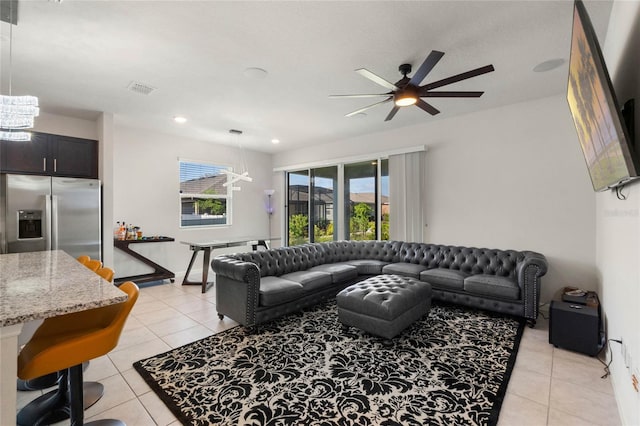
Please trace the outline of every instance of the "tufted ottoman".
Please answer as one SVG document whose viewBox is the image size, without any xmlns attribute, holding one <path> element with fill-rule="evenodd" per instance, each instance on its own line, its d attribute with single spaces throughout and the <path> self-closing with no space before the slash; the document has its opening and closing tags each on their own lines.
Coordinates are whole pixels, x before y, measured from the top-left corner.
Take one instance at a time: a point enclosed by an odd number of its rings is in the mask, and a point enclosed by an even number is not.
<svg viewBox="0 0 640 426">
<path fill-rule="evenodd" d="M 429 283 L 405 276 L 391 275 L 378 275 L 347 287 L 336 295 L 339 319 L 344 326 L 352 326 L 379 336 L 390 339 L 398 334 L 429 311 L 431 304 L 432 289 Z"/>
</svg>

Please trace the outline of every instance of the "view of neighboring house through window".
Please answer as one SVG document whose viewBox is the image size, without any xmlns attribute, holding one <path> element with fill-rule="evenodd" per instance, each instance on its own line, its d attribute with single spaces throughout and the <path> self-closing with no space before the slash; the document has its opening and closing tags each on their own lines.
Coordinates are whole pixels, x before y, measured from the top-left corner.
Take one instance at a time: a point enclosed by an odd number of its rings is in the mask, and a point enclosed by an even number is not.
<svg viewBox="0 0 640 426">
<path fill-rule="evenodd" d="M 380 161 L 380 195 L 379 206 L 380 228 L 380 235 L 379 239 L 384 240 L 389 240 L 389 219 L 390 215 L 389 190 L 389 159 L 384 159 Z"/>
<path fill-rule="evenodd" d="M 381 160 L 381 166 L 379 171 L 378 161 L 368 161 L 344 165 L 344 189 L 345 211 L 345 223 L 350 224 L 345 229 L 344 238 L 351 240 L 362 240 L 389 239 L 388 215 L 389 199 L 388 172 L 388 160 Z M 380 225 L 380 232 L 377 231 Z"/>
<path fill-rule="evenodd" d="M 334 206 L 334 195 L 337 189 L 337 166 L 311 169 L 311 180 L 313 197 L 311 201 L 312 206 L 311 211 L 311 223 L 313 223 L 313 242 L 321 242 L 332 241 L 337 239 L 336 216 L 337 212 Z"/>
<path fill-rule="evenodd" d="M 231 171 L 230 167 L 206 163 L 180 160 L 180 192 L 181 214 L 181 227 L 229 225 L 231 216 L 231 185 L 224 186 L 228 179 L 228 175 L 224 171 Z"/>
<path fill-rule="evenodd" d="M 301 171 L 288 173 L 288 198 L 287 202 L 288 208 L 288 237 L 289 245 L 294 245 L 309 242 L 309 234 L 308 230 L 309 224 L 309 172 L 305 170 Z"/>
<path fill-rule="evenodd" d="M 287 202 L 288 214 L 288 246 L 309 242 L 323 242 L 341 239 L 362 240 L 389 239 L 389 184 L 388 159 L 383 159 L 344 165 L 323 167 L 290 172 L 287 174 L 288 194 Z M 339 167 L 344 171 L 344 179 L 339 180 Z M 344 212 L 344 217 L 339 222 L 338 211 Z M 344 203 L 339 207 L 336 201 Z"/>
</svg>

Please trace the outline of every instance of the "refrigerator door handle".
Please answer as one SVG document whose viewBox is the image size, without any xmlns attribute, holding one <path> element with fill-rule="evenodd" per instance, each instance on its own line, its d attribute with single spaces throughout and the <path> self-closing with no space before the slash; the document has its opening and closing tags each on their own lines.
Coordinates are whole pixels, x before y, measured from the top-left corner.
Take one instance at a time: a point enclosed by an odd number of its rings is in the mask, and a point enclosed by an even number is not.
<svg viewBox="0 0 640 426">
<path fill-rule="evenodd" d="M 51 236 L 51 250 L 58 250 L 58 197 L 55 195 L 51 195 L 51 229 L 52 227 Z"/>
<path fill-rule="evenodd" d="M 45 229 L 45 250 L 51 250 L 52 236 L 51 222 L 50 219 L 52 216 L 52 204 L 50 195 L 44 195 L 45 201 L 45 219 L 44 223 Z"/>
</svg>

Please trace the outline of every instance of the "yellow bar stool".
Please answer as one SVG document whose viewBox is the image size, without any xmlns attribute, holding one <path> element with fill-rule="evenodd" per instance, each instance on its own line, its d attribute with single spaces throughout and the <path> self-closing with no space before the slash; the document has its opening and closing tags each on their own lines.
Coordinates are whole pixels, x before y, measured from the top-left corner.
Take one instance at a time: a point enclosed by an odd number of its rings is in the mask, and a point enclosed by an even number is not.
<svg viewBox="0 0 640 426">
<path fill-rule="evenodd" d="M 110 282 L 113 283 L 114 274 L 113 270 L 107 267 L 102 267 L 97 270 L 96 273 L 101 276 L 105 280 Z"/>
<path fill-rule="evenodd" d="M 57 373 L 52 373 L 42 377 L 38 377 L 31 380 L 17 380 L 17 389 L 20 391 L 29 391 L 42 390 L 56 385 L 59 378 Z M 77 261 L 94 271 L 102 266 L 101 262 L 96 260 L 91 260 L 90 256 L 86 255 L 81 255 L 76 258 Z M 102 395 L 101 389 L 95 386 L 92 386 L 85 390 L 89 395 L 86 399 L 88 403 L 86 408 L 87 408 L 97 401 Z M 112 278 L 105 280 L 112 282 Z"/>
<path fill-rule="evenodd" d="M 101 261 L 96 259 L 91 259 L 85 263 L 84 264 L 86 267 L 94 272 L 95 272 L 103 266 Z"/>
<path fill-rule="evenodd" d="M 129 295 L 127 301 L 113 305 L 46 319 L 18 355 L 18 377 L 25 380 L 64 370 L 60 378 L 56 397 L 51 400 L 52 407 L 61 407 L 70 411 L 71 425 L 84 425 L 82 363 L 106 354 L 116 347 L 126 320 L 138 297 L 139 290 L 136 284 L 130 281 L 122 284 L 119 288 Z M 30 414 L 44 412 L 40 410 L 27 410 L 23 409 L 17 415 L 17 425 L 31 425 L 56 423 L 56 410 L 47 410 L 45 414 L 46 418 L 30 418 Z M 90 424 L 124 424 L 116 420 L 100 420 Z"/>
</svg>

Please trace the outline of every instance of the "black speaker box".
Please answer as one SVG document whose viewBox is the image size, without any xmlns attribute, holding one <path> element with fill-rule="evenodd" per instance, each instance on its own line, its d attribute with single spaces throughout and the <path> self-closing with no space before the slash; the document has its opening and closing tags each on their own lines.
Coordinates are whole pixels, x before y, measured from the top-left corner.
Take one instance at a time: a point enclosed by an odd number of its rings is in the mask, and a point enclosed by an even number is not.
<svg viewBox="0 0 640 426">
<path fill-rule="evenodd" d="M 550 307 L 550 315 L 549 342 L 555 346 L 589 355 L 594 356 L 599 352 L 602 347 L 602 335 L 599 306 L 589 306 L 576 303 L 572 303 L 559 301 L 552 301 Z"/>
</svg>

